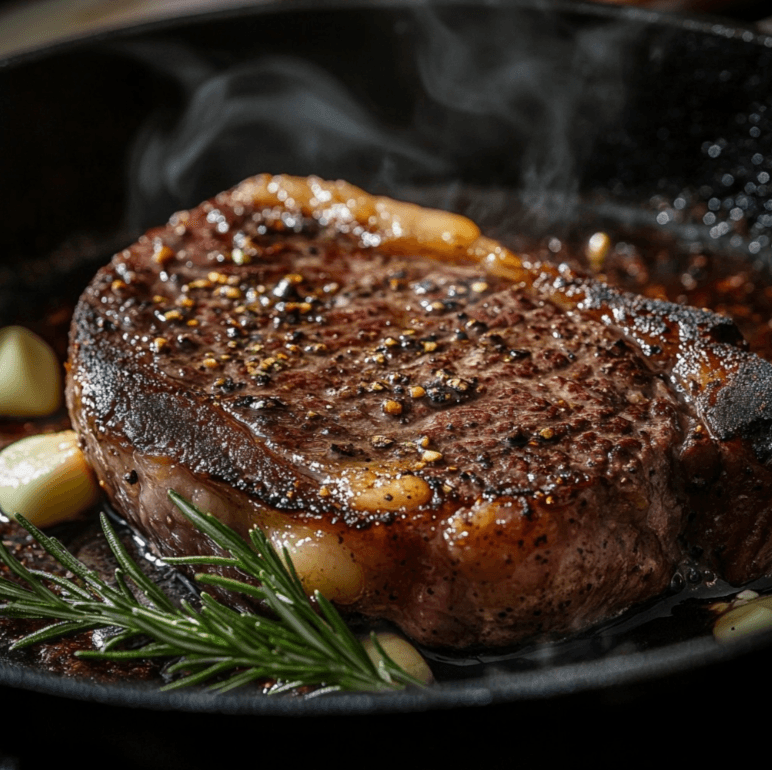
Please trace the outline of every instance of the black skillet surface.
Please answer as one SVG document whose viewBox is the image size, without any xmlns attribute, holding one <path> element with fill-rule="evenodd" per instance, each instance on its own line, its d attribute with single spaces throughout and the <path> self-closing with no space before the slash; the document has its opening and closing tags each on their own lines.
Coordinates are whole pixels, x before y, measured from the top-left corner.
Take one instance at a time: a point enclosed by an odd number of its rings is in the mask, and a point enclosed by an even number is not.
<svg viewBox="0 0 772 770">
<path fill-rule="evenodd" d="M 159 23 L 58 46 L 0 63 L 0 173 L 4 222 L 0 239 L 0 324 L 40 306 L 42 298 L 77 293 L 95 267 L 146 228 L 259 170 L 341 177 L 376 191 L 462 209 L 496 235 L 522 231 L 568 238 L 591 217 L 609 227 L 654 227 L 680 243 L 698 242 L 742 256 L 766 269 L 772 255 L 769 238 L 772 216 L 772 39 L 722 22 L 678 18 L 627 9 L 556 3 L 445 3 L 429 8 L 412 3 L 286 3 Z M 708 637 L 668 640 L 660 635 L 656 640 L 614 645 L 578 655 L 535 654 L 527 665 L 508 671 L 494 664 L 427 691 L 390 696 L 342 695 L 313 699 L 268 699 L 244 693 L 213 698 L 203 693 L 161 695 L 148 686 L 69 680 L 8 664 L 0 666 L 4 694 L 23 708 L 64 710 L 85 720 L 105 716 L 95 703 L 144 734 L 134 707 L 206 714 L 256 715 L 321 715 L 402 713 L 493 704 L 486 712 L 495 724 L 529 703 L 529 714 L 567 713 L 582 698 L 596 709 L 681 685 L 700 693 L 717 681 L 726 686 L 765 658 L 768 637 L 721 649 Z M 19 716 L 17 730 L 6 732 L 7 751 L 18 754 L 34 728 Z M 118 738 L 109 731 L 90 739 L 94 747 Z M 60 721 L 51 735 L 65 737 Z"/>
</svg>

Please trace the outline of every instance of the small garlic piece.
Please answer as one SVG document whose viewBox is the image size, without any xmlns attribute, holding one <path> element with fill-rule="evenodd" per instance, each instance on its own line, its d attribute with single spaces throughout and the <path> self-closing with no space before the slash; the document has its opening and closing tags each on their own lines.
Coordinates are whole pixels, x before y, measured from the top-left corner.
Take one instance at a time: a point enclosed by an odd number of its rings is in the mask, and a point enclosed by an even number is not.
<svg viewBox="0 0 772 770">
<path fill-rule="evenodd" d="M 0 329 L 0 415 L 18 417 L 36 417 L 51 414 L 60 407 L 62 399 L 61 367 L 54 352 L 46 342 L 29 330 L 20 326 L 11 326 Z"/>
<path fill-rule="evenodd" d="M 350 549 L 339 540 L 338 536 L 298 524 L 293 524 L 280 530 L 274 530 L 270 534 L 273 545 L 281 553 L 285 547 L 306 592 L 310 595 L 317 589 L 329 600 L 342 604 L 350 604 L 356 601 L 364 590 L 364 576 L 363 571 Z"/>
<path fill-rule="evenodd" d="M 20 513 L 38 527 L 45 527 L 75 518 L 97 501 L 99 492 L 97 483 L 77 443 L 77 434 L 70 430 L 59 433 L 31 436 L 8 446 L 0 454 L 0 507 L 9 517 Z"/>
<path fill-rule="evenodd" d="M 608 235 L 604 232 L 596 232 L 589 238 L 585 252 L 591 269 L 595 272 L 600 272 L 603 268 L 605 260 L 611 245 L 611 241 Z"/>
<path fill-rule="evenodd" d="M 379 643 L 389 657 L 404 671 L 420 681 L 429 684 L 433 681 L 433 675 L 427 663 L 415 647 L 402 637 L 392 633 L 378 633 L 376 635 Z M 370 658 L 377 666 L 382 659 L 371 639 L 369 638 L 363 641 L 363 645 Z"/>
<path fill-rule="evenodd" d="M 745 600 L 742 594 L 737 597 L 738 601 L 733 602 L 730 609 L 717 620 L 714 627 L 714 635 L 718 641 L 724 642 L 740 638 L 755 633 L 772 629 L 772 596 L 756 597 Z"/>
</svg>

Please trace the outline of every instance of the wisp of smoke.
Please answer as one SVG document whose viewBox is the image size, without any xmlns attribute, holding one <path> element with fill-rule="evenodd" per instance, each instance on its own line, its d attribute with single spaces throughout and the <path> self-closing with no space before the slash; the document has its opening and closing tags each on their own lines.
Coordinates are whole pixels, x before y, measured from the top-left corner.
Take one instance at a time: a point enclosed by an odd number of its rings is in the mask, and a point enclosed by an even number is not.
<svg viewBox="0 0 772 770">
<path fill-rule="evenodd" d="M 462 206 L 458 190 L 467 185 L 508 190 L 540 228 L 572 218 L 585 164 L 595 141 L 623 106 L 622 70 L 630 32 L 624 23 L 580 29 L 556 29 L 557 19 L 550 14 L 527 10 L 502 16 L 483 6 L 470 13 L 420 6 L 412 10 L 404 38 L 412 111 L 409 120 L 390 121 L 359 100 L 351 83 L 308 58 L 272 52 L 248 62 L 219 69 L 190 52 L 165 45 L 162 58 L 146 48 L 132 51 L 176 81 L 186 99 L 172 121 L 166 116 L 148 123 L 136 147 L 128 226 L 137 229 L 162 220 L 172 210 L 190 206 L 254 173 L 269 172 L 344 178 L 378 192 L 419 197 L 415 186 L 431 184 L 435 203 L 438 189 L 446 188 L 439 205 Z M 357 71 L 347 77 L 367 79 L 371 73 Z M 406 85 L 395 77 L 395 89 Z"/>
</svg>

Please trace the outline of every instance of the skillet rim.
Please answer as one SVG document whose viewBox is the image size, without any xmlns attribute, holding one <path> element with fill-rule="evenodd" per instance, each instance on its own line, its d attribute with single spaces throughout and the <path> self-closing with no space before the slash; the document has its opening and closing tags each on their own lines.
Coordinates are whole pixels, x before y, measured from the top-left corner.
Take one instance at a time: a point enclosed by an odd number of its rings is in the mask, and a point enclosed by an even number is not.
<svg viewBox="0 0 772 770">
<path fill-rule="evenodd" d="M 560 665 L 531 671 L 508 673 L 493 670 L 478 679 L 436 685 L 424 692 L 399 692 L 392 694 L 344 693 L 318 698 L 275 698 L 246 693 L 215 695 L 198 691 L 158 693 L 157 683 L 105 684 L 64 677 L 6 661 L 0 661 L 0 685 L 79 700 L 154 710 L 177 710 L 187 712 L 276 715 L 334 715 L 421 711 L 560 698 L 565 695 L 627 685 L 733 661 L 772 645 L 772 632 L 743 639 L 722 648 L 709 636 L 627 655 L 612 655 L 588 662 Z M 258 5 L 247 3 L 221 10 L 186 13 L 62 39 L 0 58 L 0 78 L 4 71 L 82 48 L 99 48 L 124 39 L 216 21 L 226 21 L 250 15 L 373 9 L 404 10 L 425 4 L 418 0 L 322 0 L 269 0 Z M 712 16 L 698 17 L 638 8 L 567 0 L 434 0 L 433 5 L 452 7 L 520 8 L 537 11 L 546 9 L 601 19 L 619 19 L 643 25 L 671 28 L 772 48 L 772 36 L 747 25 Z"/>
<path fill-rule="evenodd" d="M 450 7 L 474 6 L 520 8 L 531 10 L 554 10 L 604 18 L 620 18 L 628 21 L 674 27 L 689 31 L 701 32 L 729 39 L 738 38 L 744 42 L 760 44 L 772 48 L 772 35 L 747 24 L 709 14 L 698 17 L 683 13 L 652 10 L 635 6 L 593 2 L 589 0 L 428 0 L 356 0 L 282 0 L 262 0 L 257 4 L 246 1 L 228 8 L 185 13 L 69 36 L 0 56 L 0 75 L 5 67 L 18 66 L 79 47 L 111 42 L 112 38 L 156 32 L 186 24 L 193 24 L 224 20 L 250 14 L 356 9 L 405 9 L 427 5 Z"/>
</svg>

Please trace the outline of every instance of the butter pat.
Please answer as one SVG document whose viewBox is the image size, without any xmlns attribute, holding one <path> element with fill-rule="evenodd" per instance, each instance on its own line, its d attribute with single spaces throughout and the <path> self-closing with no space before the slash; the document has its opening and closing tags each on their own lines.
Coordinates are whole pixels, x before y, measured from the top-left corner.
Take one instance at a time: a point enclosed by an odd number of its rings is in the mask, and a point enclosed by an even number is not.
<svg viewBox="0 0 772 770">
<path fill-rule="evenodd" d="M 11 326 L 0 329 L 0 415 L 18 417 L 38 417 L 53 413 L 60 407 L 62 400 L 62 388 L 61 367 L 54 352 L 46 342 L 29 330 L 20 326 Z"/>
<path fill-rule="evenodd" d="M 0 454 L 0 508 L 10 517 L 20 513 L 38 527 L 45 527 L 76 518 L 98 500 L 99 489 L 92 473 L 78 445 L 76 433 L 70 430 L 59 433 L 34 436 L 23 439 L 5 448 Z"/>
</svg>

